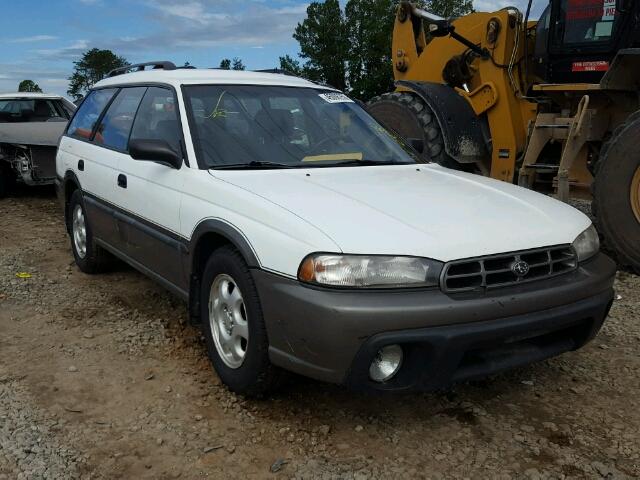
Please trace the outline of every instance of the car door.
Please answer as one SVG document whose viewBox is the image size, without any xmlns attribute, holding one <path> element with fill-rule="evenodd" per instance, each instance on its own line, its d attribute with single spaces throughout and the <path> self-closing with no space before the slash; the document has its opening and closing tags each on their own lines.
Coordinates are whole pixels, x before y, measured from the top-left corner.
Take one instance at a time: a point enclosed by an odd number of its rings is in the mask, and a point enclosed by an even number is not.
<svg viewBox="0 0 640 480">
<path fill-rule="evenodd" d="M 84 196 L 87 217 L 93 231 L 94 236 L 107 242 L 112 241 L 115 237 L 115 225 L 112 214 L 107 206 L 112 202 L 116 191 L 115 184 L 117 176 L 118 157 L 115 153 L 93 144 L 92 138 L 103 112 L 118 91 L 117 87 L 91 91 L 73 118 L 60 144 L 58 158 L 63 165 L 60 174 L 65 176 L 65 172 L 72 171 L 77 177 Z"/>
<path fill-rule="evenodd" d="M 186 243 L 180 235 L 180 206 L 186 166 L 176 169 L 150 160 L 135 160 L 128 155 L 124 155 L 119 163 L 118 206 L 125 215 L 117 219 L 120 230 L 126 232 L 126 254 L 134 261 L 180 289 L 185 289 L 181 263 Z M 151 86 L 147 90 L 138 109 L 131 133 L 130 139 L 165 140 L 174 151 L 183 156 L 183 143 L 174 90 L 168 88 Z"/>
<path fill-rule="evenodd" d="M 109 235 L 103 238 L 110 246 L 125 254 L 127 248 L 127 238 L 128 232 L 117 219 L 127 213 L 119 210 L 125 199 L 123 198 L 124 192 L 121 187 L 123 176 L 120 170 L 121 163 L 130 158 L 128 154 L 128 142 L 136 112 L 148 87 L 122 87 L 110 103 L 105 112 L 100 118 L 99 123 L 92 136 L 92 144 L 101 153 L 94 155 L 98 158 L 109 158 L 111 168 L 108 178 L 97 178 L 98 183 L 109 183 L 109 185 L 101 187 L 110 192 L 108 197 L 95 199 L 97 207 L 105 211 L 112 219 L 112 227 Z"/>
</svg>

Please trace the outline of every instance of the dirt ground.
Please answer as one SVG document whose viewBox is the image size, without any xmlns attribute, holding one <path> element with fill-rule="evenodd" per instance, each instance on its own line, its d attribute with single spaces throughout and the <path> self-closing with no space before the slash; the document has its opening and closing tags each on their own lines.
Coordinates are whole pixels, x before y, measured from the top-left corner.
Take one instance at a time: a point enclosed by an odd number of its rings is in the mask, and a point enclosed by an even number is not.
<svg viewBox="0 0 640 480">
<path fill-rule="evenodd" d="M 87 276 L 76 269 L 52 189 L 19 191 L 14 198 L 0 200 L 0 479 L 79 478 L 167 479 L 234 478 L 629 478 L 640 477 L 640 278 L 623 272 L 617 276 L 617 298 L 609 320 L 596 340 L 580 351 L 442 393 L 393 396 L 363 396 L 339 387 L 294 377 L 279 395 L 261 401 L 247 400 L 226 391 L 210 367 L 199 331 L 187 325 L 186 305 L 146 278 L 122 264 L 106 275 Z"/>
</svg>

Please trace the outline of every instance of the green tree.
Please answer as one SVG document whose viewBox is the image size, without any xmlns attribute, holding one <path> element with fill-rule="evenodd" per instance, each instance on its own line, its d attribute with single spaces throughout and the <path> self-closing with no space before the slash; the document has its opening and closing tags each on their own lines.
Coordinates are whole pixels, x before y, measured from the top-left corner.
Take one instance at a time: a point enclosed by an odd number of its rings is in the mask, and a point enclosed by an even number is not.
<svg viewBox="0 0 640 480">
<path fill-rule="evenodd" d="M 81 98 L 88 90 L 91 86 L 106 76 L 111 70 L 129 65 L 126 59 L 113 53 L 112 51 L 94 48 L 84 53 L 82 57 L 79 61 L 74 62 L 74 72 L 69 78 L 70 84 L 67 93 L 75 99 Z"/>
<path fill-rule="evenodd" d="M 246 68 L 241 59 L 237 57 L 233 57 L 231 69 L 233 70 L 240 71 L 244 71 Z"/>
<path fill-rule="evenodd" d="M 237 57 L 232 58 L 234 59 L 223 58 L 220 63 L 219 68 L 223 70 L 234 70 L 241 71 L 246 69 L 246 68 L 241 59 Z"/>
<path fill-rule="evenodd" d="M 347 37 L 344 26 L 345 22 L 338 0 L 325 0 L 324 2 L 314 1 L 307 7 L 307 18 L 296 27 L 293 37 L 299 42 L 301 51 L 300 56 L 306 61 L 303 67 L 305 76 L 313 80 L 325 82 L 339 89 L 344 90 L 346 86 Z"/>
<path fill-rule="evenodd" d="M 427 0 L 425 3 L 425 9 L 442 17 L 447 18 L 455 18 L 474 12 L 472 0 Z"/>
<path fill-rule="evenodd" d="M 323 81 L 343 90 L 347 88 L 354 97 L 364 100 L 393 89 L 393 76 L 391 44 L 396 11 L 398 2 L 394 0 L 347 0 L 343 16 L 338 0 L 312 1 L 307 10 L 307 18 L 297 26 L 293 35 L 300 45 L 300 57 L 307 61 L 301 66 L 297 60 L 288 55 L 280 58 L 280 68 L 316 81 Z M 454 18 L 473 12 L 472 0 L 414 0 L 415 4 L 431 12 L 446 18 Z"/>
<path fill-rule="evenodd" d="M 391 53 L 391 45 L 394 21 L 397 5 L 394 0 L 348 0 L 345 10 L 346 29 L 349 48 L 347 56 L 348 74 L 348 82 L 351 95 L 365 101 L 375 96 L 393 90 L 393 73 Z"/>
<path fill-rule="evenodd" d="M 279 57 L 280 69 L 295 75 L 300 76 L 303 74 L 301 65 L 299 61 L 293 58 L 289 54 Z"/>
<path fill-rule="evenodd" d="M 42 91 L 38 84 L 34 82 L 35 81 L 29 79 L 25 79 L 19 83 L 18 90 L 18 92 L 36 92 L 41 93 Z"/>
</svg>

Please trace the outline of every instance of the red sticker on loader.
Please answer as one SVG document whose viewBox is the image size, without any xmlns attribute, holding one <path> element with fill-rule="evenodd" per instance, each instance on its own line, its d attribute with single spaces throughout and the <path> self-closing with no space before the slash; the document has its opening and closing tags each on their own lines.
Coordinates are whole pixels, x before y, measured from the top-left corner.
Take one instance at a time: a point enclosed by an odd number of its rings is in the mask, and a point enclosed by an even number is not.
<svg viewBox="0 0 640 480">
<path fill-rule="evenodd" d="M 607 71 L 609 68 L 609 61 L 587 61 L 585 62 L 574 62 L 572 65 L 572 72 L 580 72 L 603 71 Z"/>
</svg>

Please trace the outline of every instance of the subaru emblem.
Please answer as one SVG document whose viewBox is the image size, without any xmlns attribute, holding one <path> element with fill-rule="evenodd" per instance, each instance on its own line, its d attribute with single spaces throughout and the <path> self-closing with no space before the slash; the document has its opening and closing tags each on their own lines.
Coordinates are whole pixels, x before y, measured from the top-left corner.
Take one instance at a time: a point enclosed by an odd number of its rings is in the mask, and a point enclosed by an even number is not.
<svg viewBox="0 0 640 480">
<path fill-rule="evenodd" d="M 520 260 L 514 262 L 511 266 L 511 271 L 516 275 L 519 277 L 523 277 L 527 275 L 529 273 L 530 269 L 529 265 L 527 262 Z"/>
</svg>

